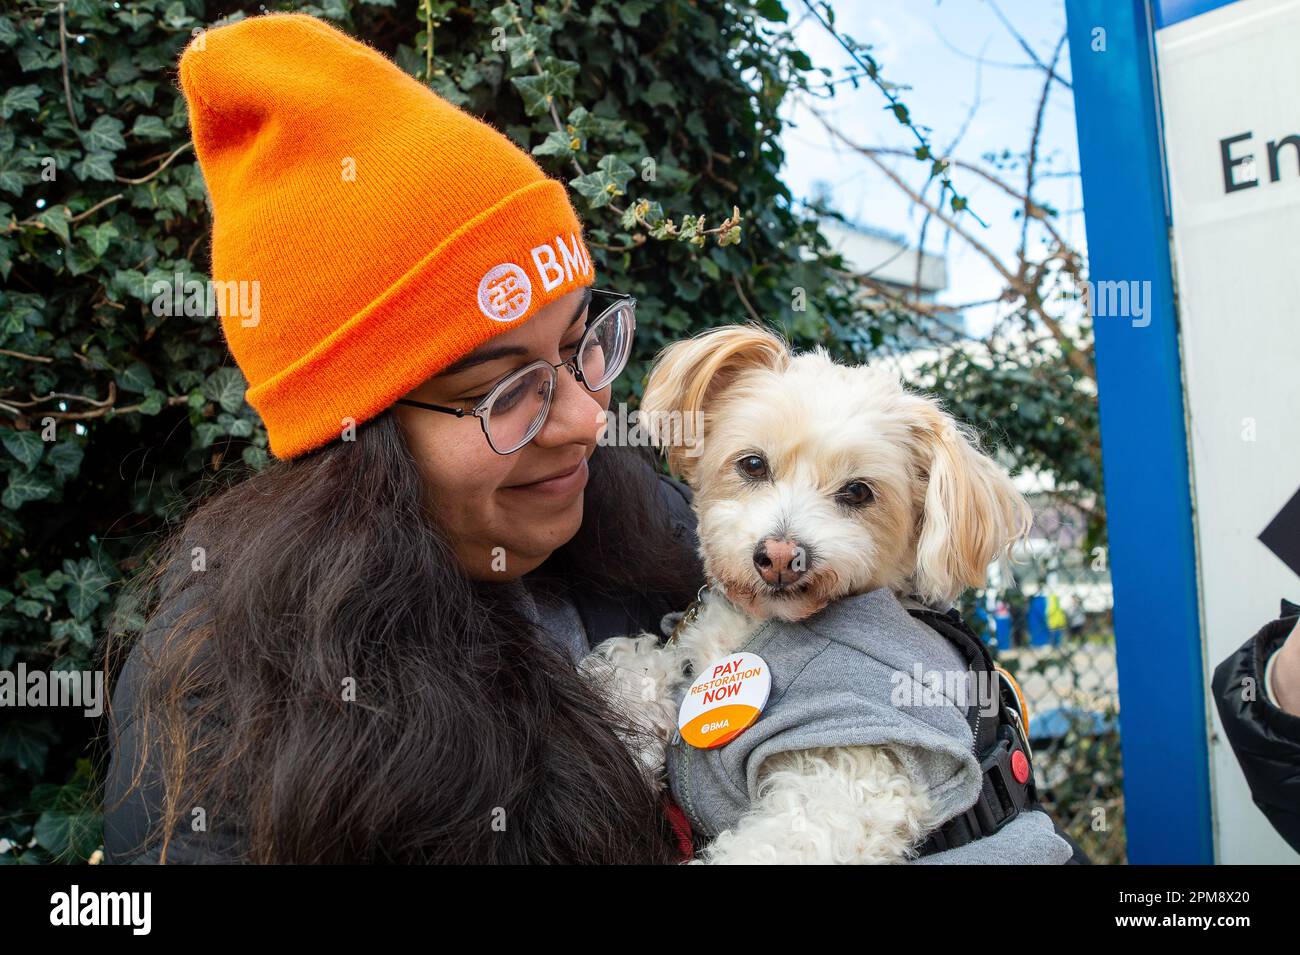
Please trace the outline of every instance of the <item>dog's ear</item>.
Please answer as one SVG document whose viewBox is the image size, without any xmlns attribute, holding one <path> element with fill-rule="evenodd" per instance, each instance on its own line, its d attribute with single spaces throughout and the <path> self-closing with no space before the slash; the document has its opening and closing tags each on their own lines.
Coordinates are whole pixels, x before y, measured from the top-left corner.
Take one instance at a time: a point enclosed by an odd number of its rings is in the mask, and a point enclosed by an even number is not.
<svg viewBox="0 0 1300 955">
<path fill-rule="evenodd" d="M 709 404 L 744 372 L 755 368 L 784 369 L 790 358 L 789 345 L 775 333 L 756 323 L 716 327 L 666 347 L 655 359 L 640 406 L 641 417 L 657 444 L 665 450 L 670 470 L 691 482 L 702 436 L 701 432 Z M 695 446 L 687 447 L 681 435 L 689 435 Z"/>
<path fill-rule="evenodd" d="M 910 422 L 919 468 L 927 474 L 916 553 L 915 584 L 918 594 L 927 602 L 950 605 L 965 588 L 984 586 L 988 565 L 1029 534 L 1033 519 L 1032 509 L 997 462 L 980 452 L 969 430 L 946 413 L 931 399 L 913 395 L 908 397 Z"/>
</svg>

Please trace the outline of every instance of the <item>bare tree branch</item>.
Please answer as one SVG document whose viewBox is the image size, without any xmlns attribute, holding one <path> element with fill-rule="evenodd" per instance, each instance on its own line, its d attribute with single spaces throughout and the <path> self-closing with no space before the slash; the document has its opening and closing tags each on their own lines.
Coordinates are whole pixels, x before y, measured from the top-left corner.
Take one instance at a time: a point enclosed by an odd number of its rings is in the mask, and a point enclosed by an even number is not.
<svg viewBox="0 0 1300 955">
<path fill-rule="evenodd" d="M 1050 67 L 1044 63 L 1024 37 L 1004 15 L 994 0 L 986 0 L 1004 26 L 1030 58 L 1033 63 L 1048 74 L 1049 79 L 1059 83 L 1068 89 L 1072 89 L 1071 84 L 1058 75 L 1055 71 L 1055 59 Z"/>
<path fill-rule="evenodd" d="M 838 140 L 867 159 L 911 201 L 946 226 L 949 230 L 982 256 L 1006 282 L 1008 289 L 1023 301 L 1028 312 L 1032 313 L 1052 335 L 1071 366 L 1082 376 L 1096 378 L 1091 356 L 1066 332 L 1057 319 L 1047 313 L 1036 287 L 1027 280 L 1030 271 L 1022 256 L 1014 270 L 1001 260 L 996 253 L 933 203 L 919 193 L 870 149 L 854 142 L 837 129 L 817 110 L 809 108 L 809 112 Z M 1052 254 L 1066 254 L 1067 246 L 1058 246 L 1059 251 Z M 1034 203 L 1026 201 L 1025 208 L 1032 208 Z"/>
</svg>

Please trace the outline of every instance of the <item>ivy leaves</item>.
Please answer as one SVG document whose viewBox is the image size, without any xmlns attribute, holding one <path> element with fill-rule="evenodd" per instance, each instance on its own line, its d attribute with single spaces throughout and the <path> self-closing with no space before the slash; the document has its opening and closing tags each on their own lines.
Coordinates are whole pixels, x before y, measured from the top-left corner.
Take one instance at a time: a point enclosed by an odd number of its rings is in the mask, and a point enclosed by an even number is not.
<svg viewBox="0 0 1300 955">
<path fill-rule="evenodd" d="M 90 129 L 81 132 L 80 137 L 86 149 L 92 152 L 108 152 L 113 153 L 126 147 L 126 143 L 122 136 L 123 122 L 115 117 L 102 115 L 96 118 Z"/>
<path fill-rule="evenodd" d="M 583 75 L 578 61 L 557 54 L 560 15 L 549 8 L 511 2 L 492 8 L 493 50 L 503 55 L 508 72 L 520 72 L 508 79 L 520 96 L 524 114 L 543 129 L 541 142 L 531 148 L 533 156 L 554 158 L 576 167 L 580 174 L 567 180 L 575 193 L 584 198 L 590 211 L 609 209 L 618 214 L 620 227 L 631 234 L 624 244 L 629 248 L 646 238 L 704 245 L 710 235 L 718 235 L 720 246 L 741 242 L 741 231 L 731 225 L 719 230 L 705 229 L 705 215 L 683 214 L 681 227 L 663 215 L 660 201 L 649 201 L 656 213 L 651 219 L 642 214 L 631 215 L 615 201 L 627 195 L 629 184 L 639 176 L 627 156 L 639 157 L 649 174 L 641 177 L 643 182 L 658 182 L 658 166 L 642 138 L 624 121 L 595 116 L 582 105 L 569 106 L 582 96 L 577 82 Z M 667 77 L 632 84 L 627 91 L 627 110 L 637 103 L 675 115 L 680 93 Z M 617 21 L 598 4 L 588 25 L 620 23 L 631 28 L 639 27 L 653 4 L 624 2 L 617 6 Z M 677 190 L 691 178 L 674 166 L 665 164 L 661 188 Z M 685 128 L 693 136 L 707 139 L 707 130 L 696 110 L 687 114 Z M 594 169 L 589 169 L 593 140 L 611 148 L 599 155 Z M 603 43 L 588 59 L 588 66 L 603 62 Z M 569 116 L 561 125 L 558 118 L 566 108 Z M 613 42 L 617 47 L 623 34 L 615 33 Z M 706 64 L 716 76 L 716 63 Z M 472 66 L 475 81 L 481 74 Z M 529 139 L 527 132 L 516 140 Z M 648 208 L 644 199 L 638 208 Z"/>
<path fill-rule="evenodd" d="M 8 120 L 17 113 L 22 111 L 37 112 L 40 104 L 41 87 L 34 85 L 25 85 L 11 88 L 5 92 L 0 101 L 0 118 Z"/>
<path fill-rule="evenodd" d="M 536 75 L 511 78 L 511 83 L 520 93 L 526 113 L 531 116 L 547 114 L 558 97 L 571 98 L 573 94 L 573 82 L 579 71 L 579 64 L 571 61 L 563 61 L 548 55 L 540 63 L 541 72 Z"/>
<path fill-rule="evenodd" d="M 96 562 L 88 558 L 82 558 L 76 561 L 65 559 L 62 564 L 64 583 L 64 598 L 76 621 L 87 621 L 97 607 L 108 601 L 108 588 L 111 582 L 109 577 L 101 570 Z"/>
<path fill-rule="evenodd" d="M 55 443 L 43 441 L 37 433 L 29 431 L 4 430 L 0 435 L 0 440 L 8 454 L 3 463 L 7 478 L 4 490 L 0 494 L 0 505 L 14 511 L 31 501 L 43 500 L 61 490 L 65 483 L 78 473 L 84 451 L 78 444 L 71 440 Z"/>
<path fill-rule="evenodd" d="M 232 414 L 240 410 L 244 403 L 244 394 L 247 386 L 242 374 L 237 368 L 226 367 L 215 370 L 205 381 L 202 387 L 202 393 L 204 397 L 219 404 L 224 411 Z"/>
<path fill-rule="evenodd" d="M 6 430 L 0 437 L 0 441 L 8 451 L 24 465 L 25 470 L 29 472 L 34 469 L 39 462 L 44 452 L 44 443 L 37 434 L 29 431 L 22 432 Z"/>
<path fill-rule="evenodd" d="M 35 569 L 30 569 L 19 574 L 17 592 L 0 588 L 0 606 L 11 603 L 13 611 L 33 619 L 49 619 L 65 608 L 73 617 L 62 621 L 62 631 L 52 634 L 57 638 L 69 637 L 89 649 L 94 645 L 93 636 L 87 623 L 99 607 L 108 603 L 112 580 L 96 560 L 84 557 L 77 559 L 64 559 L 61 569 L 46 575 Z"/>
<path fill-rule="evenodd" d="M 0 864 L 70 864 L 88 862 L 103 842 L 103 820 L 97 804 L 96 774 L 90 758 L 77 759 L 73 777 L 63 784 L 40 784 L 32 789 L 26 809 L 31 822 L 19 821 L 13 835 L 23 844 L 32 846 L 21 856 L 0 854 Z M 0 761 L 7 761 L 38 775 L 43 773 L 50 747 L 56 738 L 47 720 L 31 724 L 14 724 L 0 731 Z"/>
<path fill-rule="evenodd" d="M 588 200 L 592 208 L 600 208 L 609 204 L 614 198 L 625 195 L 625 188 L 628 182 L 636 176 L 635 170 L 618 156 L 612 154 L 603 156 L 598 163 L 595 171 L 570 180 L 570 185 Z"/>
</svg>

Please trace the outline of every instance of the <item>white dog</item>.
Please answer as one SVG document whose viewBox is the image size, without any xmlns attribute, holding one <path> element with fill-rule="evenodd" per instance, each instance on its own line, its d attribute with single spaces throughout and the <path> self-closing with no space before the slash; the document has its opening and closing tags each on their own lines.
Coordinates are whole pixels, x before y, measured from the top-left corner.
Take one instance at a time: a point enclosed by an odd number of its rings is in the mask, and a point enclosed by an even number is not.
<svg viewBox="0 0 1300 955">
<path fill-rule="evenodd" d="M 693 487 L 701 554 L 712 594 L 666 648 L 652 635 L 607 640 L 583 663 L 641 731 L 626 738 L 651 776 L 663 785 L 665 748 L 677 730 L 677 698 L 692 673 L 740 648 L 763 620 L 801 621 L 840 598 L 888 587 L 906 604 L 947 608 L 966 587 L 984 585 L 987 566 L 1030 530 L 1031 511 L 1004 471 L 975 447 L 967 432 L 932 400 L 906 391 L 896 376 L 876 368 L 839 366 L 821 349 L 795 356 L 778 336 L 755 325 L 719 327 L 665 349 L 651 374 L 640 412 L 667 451 L 670 467 Z M 900 862 L 933 826 L 929 799 L 891 750 L 881 747 L 839 747 L 778 753 L 760 765 L 758 797 L 736 827 L 720 834 L 702 855 L 707 862 Z M 700 420 L 704 433 L 690 449 L 671 443 L 666 422 Z"/>
</svg>

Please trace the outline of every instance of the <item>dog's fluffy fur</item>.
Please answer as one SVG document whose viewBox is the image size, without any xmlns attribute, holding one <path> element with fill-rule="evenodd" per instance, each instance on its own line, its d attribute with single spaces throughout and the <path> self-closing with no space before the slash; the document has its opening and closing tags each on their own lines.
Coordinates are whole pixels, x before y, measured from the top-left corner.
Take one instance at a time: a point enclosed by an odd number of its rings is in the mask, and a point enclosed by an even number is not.
<svg viewBox="0 0 1300 955">
<path fill-rule="evenodd" d="M 988 564 L 1029 532 L 1031 511 L 1002 468 L 978 450 L 968 431 L 931 399 L 906 391 L 896 376 L 873 367 L 836 365 L 822 349 L 794 356 L 782 339 L 755 324 L 716 328 L 666 348 L 652 369 L 641 412 L 652 428 L 675 412 L 704 426 L 694 447 L 664 444 L 671 468 L 693 487 L 702 559 L 709 581 L 729 599 L 705 601 L 698 616 L 669 648 L 650 635 L 607 640 L 582 665 L 626 713 L 634 730 L 625 736 L 651 777 L 663 786 L 665 749 L 676 729 L 676 695 L 689 675 L 741 646 L 762 619 L 801 620 L 839 598 L 888 587 L 905 599 L 914 594 L 927 604 L 946 608 L 966 587 L 983 585 Z M 788 752 L 770 758 L 760 767 L 758 797 L 735 828 L 717 836 L 701 860 L 716 863 L 895 862 L 904 859 L 933 826 L 927 797 L 888 750 L 868 746 Z M 798 579 L 769 582 L 760 571 L 760 551 L 769 540 L 795 548 Z"/>
</svg>

